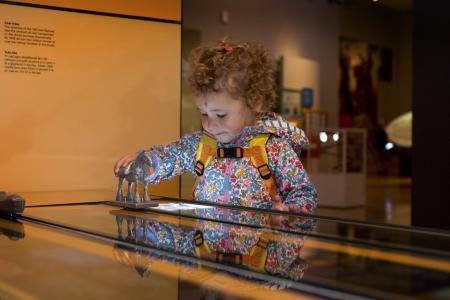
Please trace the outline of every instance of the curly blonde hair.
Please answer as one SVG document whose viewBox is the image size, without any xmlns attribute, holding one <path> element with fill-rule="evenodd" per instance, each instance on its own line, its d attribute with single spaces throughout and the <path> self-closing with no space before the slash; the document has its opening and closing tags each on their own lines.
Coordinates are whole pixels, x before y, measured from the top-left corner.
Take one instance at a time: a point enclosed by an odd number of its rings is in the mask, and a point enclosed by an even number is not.
<svg viewBox="0 0 450 300">
<path fill-rule="evenodd" d="M 212 93 L 225 91 L 229 93 L 233 98 L 243 100 L 250 109 L 254 110 L 259 104 L 262 112 L 268 111 L 274 106 L 276 98 L 275 87 L 275 65 L 273 61 L 269 56 L 268 51 L 265 47 L 260 44 L 254 44 L 248 43 L 238 44 L 232 43 L 230 37 L 226 37 L 221 41 L 211 46 L 201 46 L 195 49 L 191 52 L 189 60 L 191 68 L 188 75 L 188 79 L 192 92 L 197 96 Z"/>
</svg>

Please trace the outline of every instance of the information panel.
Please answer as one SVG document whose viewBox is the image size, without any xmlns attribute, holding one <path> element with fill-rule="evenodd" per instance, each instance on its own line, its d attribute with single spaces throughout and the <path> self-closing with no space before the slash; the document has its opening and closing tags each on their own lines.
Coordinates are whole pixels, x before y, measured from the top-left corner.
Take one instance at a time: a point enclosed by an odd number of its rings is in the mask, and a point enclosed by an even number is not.
<svg viewBox="0 0 450 300">
<path fill-rule="evenodd" d="M 181 25 L 161 22 L 104 16 L 4 4 L 0 4 L 0 157 L 0 190 L 15 191 L 41 191 L 103 189 L 113 189 L 117 183 L 112 172 L 113 164 L 121 155 L 159 143 L 167 143 L 179 138 L 180 118 L 180 43 Z M 173 182 L 165 189 L 177 194 L 178 184 Z"/>
</svg>

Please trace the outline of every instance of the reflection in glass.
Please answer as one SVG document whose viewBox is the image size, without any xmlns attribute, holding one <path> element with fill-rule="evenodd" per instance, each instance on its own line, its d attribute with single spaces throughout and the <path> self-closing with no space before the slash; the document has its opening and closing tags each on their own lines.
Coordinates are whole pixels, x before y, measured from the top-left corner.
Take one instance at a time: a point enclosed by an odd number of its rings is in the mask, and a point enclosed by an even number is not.
<svg viewBox="0 0 450 300">
<path fill-rule="evenodd" d="M 0 216 L 0 236 L 4 235 L 5 236 L 14 241 L 22 239 L 25 237 L 24 227 L 22 223 L 16 220 L 14 220 L 2 219 Z"/>
<path fill-rule="evenodd" d="M 110 212 L 116 217 L 118 239 L 132 244 L 154 248 L 176 254 L 236 267 L 243 269 L 299 281 L 308 265 L 301 257 L 305 235 L 283 233 L 265 228 L 255 228 L 226 223 L 209 221 L 197 219 L 170 219 L 162 220 L 161 215 L 147 214 L 124 210 L 114 210 Z M 130 254 L 134 250 L 128 246 L 122 246 L 116 245 L 115 254 L 119 261 L 127 265 L 133 265 L 141 277 L 149 273 L 151 258 L 136 247 L 135 254 Z M 264 218 L 251 218 L 248 211 L 242 211 L 231 218 L 247 218 L 246 223 L 260 226 L 269 221 Z M 298 232 L 308 233 L 312 228 L 314 224 L 305 229 L 306 222 L 302 222 L 303 228 L 298 227 Z M 276 222 L 288 224 L 290 220 L 283 220 L 281 215 Z M 215 207 L 215 216 L 225 211 Z M 200 208 L 196 214 L 206 214 Z M 227 220 L 231 221 L 228 215 Z M 209 208 L 207 213 L 211 213 Z"/>
</svg>

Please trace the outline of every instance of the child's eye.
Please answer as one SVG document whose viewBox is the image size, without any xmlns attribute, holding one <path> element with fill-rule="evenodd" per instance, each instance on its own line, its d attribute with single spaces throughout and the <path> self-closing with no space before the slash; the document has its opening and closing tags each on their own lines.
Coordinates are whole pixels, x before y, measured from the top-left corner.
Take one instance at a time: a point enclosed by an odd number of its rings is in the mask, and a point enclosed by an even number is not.
<svg viewBox="0 0 450 300">
<path fill-rule="evenodd" d="M 205 113 L 201 113 L 201 116 L 205 117 L 209 116 Z"/>
<path fill-rule="evenodd" d="M 217 114 L 218 119 L 219 118 L 223 118 L 226 117 L 226 114 Z"/>
</svg>

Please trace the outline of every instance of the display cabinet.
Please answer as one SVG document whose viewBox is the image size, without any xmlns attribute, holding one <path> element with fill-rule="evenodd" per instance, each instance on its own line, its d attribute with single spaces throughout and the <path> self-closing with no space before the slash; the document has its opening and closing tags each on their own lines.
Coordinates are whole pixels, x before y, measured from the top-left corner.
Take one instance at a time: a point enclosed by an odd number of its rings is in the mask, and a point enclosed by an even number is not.
<svg viewBox="0 0 450 300">
<path fill-rule="evenodd" d="M 347 128 L 345 129 L 331 129 L 323 130 L 314 134 L 310 135 L 310 144 L 306 152 L 304 163 L 309 175 L 319 193 L 319 205 L 323 206 L 342 207 L 351 207 L 364 205 L 366 197 L 366 129 Z"/>
</svg>

